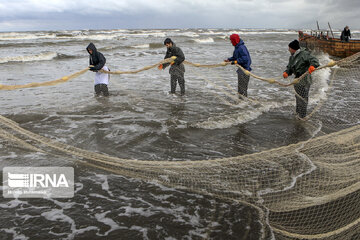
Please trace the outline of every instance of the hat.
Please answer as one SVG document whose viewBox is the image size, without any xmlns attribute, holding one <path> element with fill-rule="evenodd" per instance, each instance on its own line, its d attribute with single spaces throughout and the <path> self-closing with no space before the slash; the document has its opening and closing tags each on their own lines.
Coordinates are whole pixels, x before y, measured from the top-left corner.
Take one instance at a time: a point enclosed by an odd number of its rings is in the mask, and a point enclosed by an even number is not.
<svg viewBox="0 0 360 240">
<path fill-rule="evenodd" d="M 290 42 L 288 46 L 292 49 L 294 50 L 298 50 L 300 47 L 299 41 L 297 40 L 293 40 L 295 41 Z"/>
<path fill-rule="evenodd" d="M 164 42 L 164 45 L 172 43 L 173 44 L 172 40 L 170 38 L 166 38 Z"/>
<path fill-rule="evenodd" d="M 232 34 L 230 37 L 231 42 L 233 46 L 236 46 L 240 41 L 240 36 L 237 34 Z"/>
</svg>

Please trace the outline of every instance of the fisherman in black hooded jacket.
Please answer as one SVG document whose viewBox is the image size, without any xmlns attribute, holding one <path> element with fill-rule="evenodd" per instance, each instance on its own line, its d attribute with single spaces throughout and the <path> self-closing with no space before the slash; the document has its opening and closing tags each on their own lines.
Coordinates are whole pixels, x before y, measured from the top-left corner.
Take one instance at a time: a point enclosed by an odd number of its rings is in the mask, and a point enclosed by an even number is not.
<svg viewBox="0 0 360 240">
<path fill-rule="evenodd" d="M 171 58 L 169 57 L 176 56 L 176 59 L 172 62 L 159 65 L 158 68 L 159 70 L 164 69 L 169 65 L 171 65 L 169 72 L 171 77 L 171 93 L 174 94 L 176 89 L 177 82 L 178 82 L 180 87 L 181 92 L 181 96 L 185 94 L 185 81 L 184 76 L 185 68 L 183 62 L 185 59 L 185 57 L 181 49 L 175 45 L 170 38 L 166 38 L 163 44 L 167 47 L 167 51 L 164 59 Z"/>
<path fill-rule="evenodd" d="M 93 43 L 90 43 L 86 48 L 89 54 L 90 54 L 89 61 L 89 66 L 90 64 L 89 70 L 96 72 L 94 86 L 95 91 L 96 95 L 98 95 L 102 92 L 104 96 L 108 96 L 109 94 L 108 90 L 109 78 L 109 74 L 98 72 L 98 71 L 102 69 L 108 71 L 110 70 L 105 66 L 106 60 L 102 53 L 98 51 Z"/>
</svg>

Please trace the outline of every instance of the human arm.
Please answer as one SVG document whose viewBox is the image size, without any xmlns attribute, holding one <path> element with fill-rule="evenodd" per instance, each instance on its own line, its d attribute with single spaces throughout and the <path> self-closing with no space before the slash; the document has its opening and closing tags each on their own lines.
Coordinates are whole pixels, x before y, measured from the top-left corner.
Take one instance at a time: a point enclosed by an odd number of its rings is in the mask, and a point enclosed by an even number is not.
<svg viewBox="0 0 360 240">
<path fill-rule="evenodd" d="M 232 61 L 237 61 L 238 64 L 244 67 L 249 66 L 251 62 L 250 55 L 245 45 L 243 45 L 237 49 L 236 59 Z"/>
<path fill-rule="evenodd" d="M 185 60 L 185 57 L 183 52 L 180 48 L 176 47 L 176 50 L 174 56 L 175 54 L 176 58 L 174 61 L 174 64 L 179 65 Z"/>
<path fill-rule="evenodd" d="M 158 66 L 159 71 L 160 70 L 165 69 L 168 65 L 169 67 L 170 63 L 165 63 Z M 167 51 L 165 55 L 164 59 L 170 58 L 172 54 L 171 53 L 170 49 L 167 49 Z"/>
<path fill-rule="evenodd" d="M 310 66 L 308 70 L 310 74 L 315 70 L 315 68 L 319 67 L 320 65 L 320 64 L 317 58 L 313 56 L 313 55 L 309 53 L 308 56 L 308 61 Z"/>
<path fill-rule="evenodd" d="M 285 71 L 283 73 L 283 77 L 286 78 L 294 73 L 293 72 L 293 71 L 291 67 L 291 62 L 292 58 L 290 56 L 289 61 L 289 62 L 287 66 Z"/>
<path fill-rule="evenodd" d="M 95 69 L 93 70 L 101 70 L 104 66 L 106 62 L 106 58 L 104 57 L 102 53 L 98 52 L 97 54 L 98 62 L 99 63 L 95 64 L 93 68 Z"/>
</svg>

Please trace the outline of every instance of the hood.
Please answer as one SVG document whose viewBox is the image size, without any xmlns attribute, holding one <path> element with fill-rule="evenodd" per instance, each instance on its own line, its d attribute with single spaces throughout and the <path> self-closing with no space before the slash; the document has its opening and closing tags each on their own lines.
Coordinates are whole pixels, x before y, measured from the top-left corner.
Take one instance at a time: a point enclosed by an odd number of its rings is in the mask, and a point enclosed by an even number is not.
<svg viewBox="0 0 360 240">
<path fill-rule="evenodd" d="M 90 55 L 89 50 L 89 49 L 93 51 L 93 54 L 97 52 L 97 50 L 94 44 L 92 43 L 90 43 L 87 47 L 86 49 Z"/>
<path fill-rule="evenodd" d="M 233 46 L 235 46 L 240 42 L 240 38 L 238 34 L 232 34 L 230 37 L 231 42 Z"/>
</svg>

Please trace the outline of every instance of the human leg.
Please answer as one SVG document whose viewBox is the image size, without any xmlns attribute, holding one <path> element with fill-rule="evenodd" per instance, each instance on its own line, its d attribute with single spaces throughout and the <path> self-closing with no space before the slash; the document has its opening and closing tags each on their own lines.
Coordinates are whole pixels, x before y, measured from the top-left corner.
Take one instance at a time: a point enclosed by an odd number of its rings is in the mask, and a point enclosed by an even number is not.
<svg viewBox="0 0 360 240">
<path fill-rule="evenodd" d="M 176 89 L 177 81 L 177 76 L 175 74 L 171 74 L 170 77 L 171 93 L 175 93 Z"/>
<path fill-rule="evenodd" d="M 295 83 L 294 88 L 296 93 L 297 93 L 295 97 L 296 97 L 296 111 L 297 115 L 301 118 L 303 118 L 305 117 L 307 112 L 308 98 L 309 93 L 310 85 L 308 84 L 304 86 L 296 84 Z"/>
<path fill-rule="evenodd" d="M 237 72 L 238 76 L 238 93 L 243 96 L 247 97 L 247 93 L 248 85 L 250 77 L 250 76 L 245 74 L 242 70 L 238 70 Z"/>
</svg>

